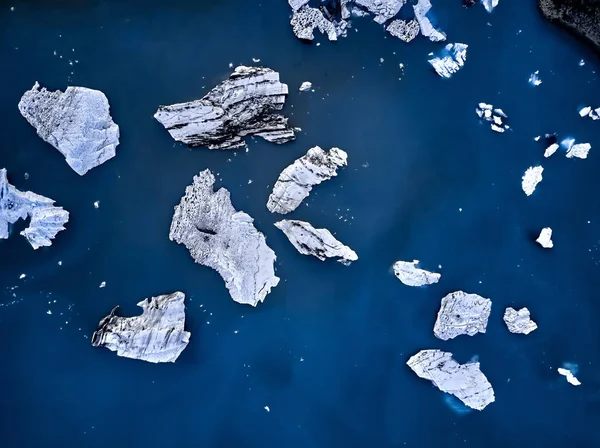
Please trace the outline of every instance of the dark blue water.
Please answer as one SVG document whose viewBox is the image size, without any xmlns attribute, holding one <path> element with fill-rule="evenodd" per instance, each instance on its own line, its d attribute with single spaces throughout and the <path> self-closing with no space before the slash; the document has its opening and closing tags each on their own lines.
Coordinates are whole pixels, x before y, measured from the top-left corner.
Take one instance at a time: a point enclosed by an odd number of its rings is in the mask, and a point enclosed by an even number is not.
<svg viewBox="0 0 600 448">
<path fill-rule="evenodd" d="M 357 20 L 347 39 L 319 46 L 300 43 L 289 29 L 289 6 L 282 0 L 160 1 L 6 1 L 0 2 L 0 114 L 2 121 L 1 163 L 15 186 L 51 197 L 72 213 L 70 222 L 51 247 L 33 251 L 15 227 L 11 239 L 0 242 L 1 446 L 6 447 L 38 446 L 203 447 L 599 446 L 600 402 L 599 200 L 600 124 L 577 116 L 579 105 L 600 106 L 599 59 L 576 40 L 541 19 L 532 0 L 503 0 L 491 16 L 480 5 L 465 11 L 458 0 L 433 2 L 438 19 L 451 41 L 469 43 L 466 66 L 450 80 L 439 79 L 426 62 L 427 54 L 442 47 L 420 38 L 409 45 L 388 36 L 370 19 Z M 236 208 L 250 214 L 278 256 L 279 285 L 256 310 L 233 303 L 218 273 L 194 263 L 185 248 L 167 239 L 172 212 L 193 176 L 207 167 L 218 173 L 218 184 L 229 189 Z M 291 91 L 284 111 L 302 131 L 295 142 L 281 146 L 251 139 L 248 153 L 193 150 L 175 142 L 152 117 L 158 105 L 197 99 L 230 73 L 229 63 L 251 65 L 253 57 L 279 72 Z M 21 95 L 37 81 L 54 90 L 77 84 L 105 91 L 122 137 L 115 158 L 80 178 L 57 151 L 39 139 L 16 109 Z M 349 166 L 336 178 L 318 187 L 291 217 L 329 228 L 360 255 L 350 267 L 300 255 L 272 224 L 277 218 L 265 206 L 272 185 L 283 167 L 315 145 L 340 147 L 349 153 Z M 117 357 L 115 353 L 91 347 L 90 337 L 100 319 L 119 303 L 124 316 L 140 313 L 135 304 L 144 298 L 177 290 L 187 293 L 187 326 L 192 340 L 175 365 L 154 365 Z M 409 356 L 426 347 L 451 351 L 461 363 L 477 356 L 496 393 L 496 401 L 481 412 L 468 412 L 404 366 Z M 460 289 L 492 298 L 493 306 L 487 334 L 444 342 L 433 337 L 432 328 L 442 295 Z M 404 287 L 389 270 L 394 261 L 416 259 L 433 271 L 441 264 L 442 282 L 426 289 Z M 567 160 L 562 153 L 543 159 L 544 146 L 532 138 L 548 131 L 593 144 L 588 160 Z M 510 335 L 501 320 L 505 306 L 528 306 L 540 328 L 528 336 Z M 478 122 L 474 107 L 483 100 L 507 112 L 513 131 L 500 136 Z M 526 168 L 542 162 L 544 180 L 530 198 L 521 191 L 520 180 Z M 555 371 L 564 362 L 577 363 L 582 387 L 572 387 Z M 554 228 L 554 249 L 542 250 L 533 240 L 545 225 Z M 534 89 L 526 80 L 537 69 L 544 84 Z M 316 93 L 298 93 L 299 84 L 311 80 Z"/>
</svg>

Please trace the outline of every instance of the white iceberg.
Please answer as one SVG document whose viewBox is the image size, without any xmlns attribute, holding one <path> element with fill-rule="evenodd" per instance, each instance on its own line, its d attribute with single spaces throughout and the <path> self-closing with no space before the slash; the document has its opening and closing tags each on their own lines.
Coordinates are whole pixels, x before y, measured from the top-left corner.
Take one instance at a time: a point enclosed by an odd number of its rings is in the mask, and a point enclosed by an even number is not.
<svg viewBox="0 0 600 448">
<path fill-rule="evenodd" d="M 456 43 L 454 44 L 447 44 L 442 51 L 440 56 L 436 56 L 428 60 L 435 70 L 437 74 L 444 78 L 449 78 L 463 66 L 466 60 L 467 51 L 468 45 L 460 43 Z M 428 55 L 433 56 L 433 52 Z"/>
</svg>

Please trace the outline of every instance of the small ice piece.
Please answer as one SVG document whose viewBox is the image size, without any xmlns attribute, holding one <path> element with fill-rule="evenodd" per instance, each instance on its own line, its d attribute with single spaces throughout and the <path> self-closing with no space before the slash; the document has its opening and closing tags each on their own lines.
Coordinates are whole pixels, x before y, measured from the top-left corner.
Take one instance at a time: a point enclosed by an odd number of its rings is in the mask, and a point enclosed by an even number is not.
<svg viewBox="0 0 600 448">
<path fill-rule="evenodd" d="M 488 13 L 491 13 L 496 6 L 498 5 L 499 1 L 500 0 L 481 0 L 481 2 L 484 7 Z"/>
<path fill-rule="evenodd" d="M 19 278 L 20 279 L 24 279 L 26 277 L 26 273 L 25 275 L 24 273 L 20 275 Z"/>
<path fill-rule="evenodd" d="M 265 406 L 264 409 L 268 412 L 270 412 L 270 410 L 269 406 Z"/>
<path fill-rule="evenodd" d="M 419 261 L 415 259 L 413 262 L 397 261 L 393 266 L 394 275 L 404 284 L 408 286 L 422 286 L 434 284 L 438 282 L 441 276 L 440 274 L 431 272 L 417 268 Z"/>
<path fill-rule="evenodd" d="M 419 24 L 423 36 L 428 37 L 432 41 L 437 42 L 446 40 L 446 34 L 434 27 L 431 21 L 429 12 L 432 6 L 430 0 L 418 0 L 417 4 L 413 6 L 415 17 Z"/>
<path fill-rule="evenodd" d="M 99 207 L 100 201 L 95 201 L 93 205 L 94 205 L 94 208 L 98 209 Z"/>
<path fill-rule="evenodd" d="M 522 188 L 528 197 L 533 193 L 536 187 L 542 180 L 543 166 L 536 166 L 534 167 L 529 167 L 524 174 L 522 178 Z"/>
<path fill-rule="evenodd" d="M 587 106 L 582 108 L 579 110 L 579 115 L 582 117 L 588 116 L 592 110 L 591 106 Z"/>
<path fill-rule="evenodd" d="M 543 247 L 546 248 L 551 248 L 553 247 L 553 243 L 551 239 L 552 235 L 552 229 L 548 227 L 542 229 L 538 238 L 536 241 L 537 242 Z"/>
<path fill-rule="evenodd" d="M 546 149 L 544 153 L 544 157 L 548 158 L 549 157 L 555 153 L 558 149 L 560 144 L 554 143 L 547 148 Z"/>
<path fill-rule="evenodd" d="M 575 139 L 573 138 L 566 138 L 561 141 L 560 145 L 568 151 L 569 150 L 570 150 L 575 141 Z"/>
<path fill-rule="evenodd" d="M 565 376 L 568 382 L 573 385 L 577 386 L 581 385 L 581 383 L 568 368 L 559 368 L 557 369 L 559 374 Z"/>
<path fill-rule="evenodd" d="M 529 83 L 534 86 L 539 86 L 542 82 L 539 76 L 539 70 L 536 71 L 530 75 L 529 79 Z"/>
<path fill-rule="evenodd" d="M 106 282 L 104 281 L 100 284 L 99 288 L 104 288 L 106 286 Z"/>
<path fill-rule="evenodd" d="M 526 335 L 537 329 L 537 324 L 531 319 L 529 310 L 525 307 L 517 311 L 511 307 L 507 307 L 503 319 L 508 328 L 511 333 L 520 334 L 524 334 Z"/>
<path fill-rule="evenodd" d="M 578 144 L 573 144 L 569 149 L 566 154 L 566 158 L 574 158 L 586 159 L 591 148 L 591 145 L 588 143 L 582 143 Z"/>
<path fill-rule="evenodd" d="M 445 46 L 440 55 L 432 58 L 428 60 L 435 70 L 437 74 L 444 78 L 449 78 L 463 66 L 466 60 L 467 51 L 468 45 L 460 43 L 450 43 Z M 433 56 L 432 52 L 429 56 Z"/>
<path fill-rule="evenodd" d="M 303 92 L 308 91 L 312 88 L 312 83 L 307 81 L 306 81 L 302 83 L 299 89 L 299 91 Z"/>
</svg>

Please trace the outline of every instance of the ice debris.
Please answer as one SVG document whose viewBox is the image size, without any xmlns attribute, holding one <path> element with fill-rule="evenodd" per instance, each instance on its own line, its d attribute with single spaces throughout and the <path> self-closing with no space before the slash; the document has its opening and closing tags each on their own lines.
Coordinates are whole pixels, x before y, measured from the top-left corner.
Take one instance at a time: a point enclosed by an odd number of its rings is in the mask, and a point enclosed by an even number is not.
<svg viewBox="0 0 600 448">
<path fill-rule="evenodd" d="M 435 350 L 422 350 L 408 360 L 407 365 L 421 378 L 429 380 L 440 390 L 456 397 L 469 407 L 478 410 L 482 410 L 489 404 L 495 401 L 494 391 L 486 376 L 481 372 L 479 362 L 471 362 L 461 365 L 452 358 L 452 353 Z"/>
<path fill-rule="evenodd" d="M 23 192 L 8 183 L 6 169 L 0 169 L 0 239 L 7 239 L 9 235 L 9 226 L 21 219 L 30 218 L 29 226 L 19 234 L 24 236 L 34 249 L 44 246 L 50 246 L 57 233 L 65 229 L 64 225 L 69 219 L 69 213 L 61 207 L 54 206 L 54 200 L 48 198 L 29 191 Z"/>
<path fill-rule="evenodd" d="M 68 87 L 64 93 L 60 91 L 51 92 L 42 87 L 36 82 L 32 89 L 26 92 L 22 97 L 18 106 L 20 112 L 35 129 L 40 137 L 57 149 L 66 157 L 66 161 L 72 169 L 80 175 L 116 156 L 116 148 L 119 143 L 119 127 L 113 121 L 109 111 L 109 104 L 105 95 L 100 91 L 82 87 Z"/>
<path fill-rule="evenodd" d="M 525 307 L 517 311 L 511 307 L 507 307 L 505 311 L 503 319 L 508 328 L 511 333 L 522 334 L 526 335 L 537 329 L 537 324 L 531 319 L 529 310 Z"/>
<path fill-rule="evenodd" d="M 461 335 L 467 335 L 472 336 L 478 333 L 485 333 L 492 304 L 491 300 L 475 294 L 469 294 L 462 291 L 458 291 L 449 294 L 442 298 L 440 309 L 438 313 L 434 328 L 434 335 L 440 339 L 445 340 L 449 340 Z"/>
<path fill-rule="evenodd" d="M 419 261 L 415 260 L 412 262 L 398 261 L 394 263 L 393 268 L 394 273 L 399 280 L 404 284 L 408 286 L 422 286 L 434 284 L 438 282 L 441 276 L 440 274 L 431 272 L 417 268 Z"/>
<path fill-rule="evenodd" d="M 288 119 L 281 115 L 272 112 L 283 109 L 289 86 L 280 82 L 278 73 L 269 68 L 238 66 L 228 79 L 219 84 L 200 100 L 160 107 L 154 116 L 169 132 L 174 139 L 190 146 L 205 146 L 211 149 L 229 149 L 245 146 L 244 136 L 257 135 L 270 142 L 281 144 L 295 139 L 294 130 L 288 124 Z"/>
<path fill-rule="evenodd" d="M 522 188 L 528 197 L 534 192 L 536 187 L 542 180 L 543 166 L 536 166 L 534 167 L 529 167 L 524 174 L 522 178 Z"/>
<path fill-rule="evenodd" d="M 551 239 L 552 235 L 552 229 L 549 227 L 542 229 L 539 236 L 536 240 L 543 248 L 551 248 L 553 247 L 553 243 Z"/>
<path fill-rule="evenodd" d="M 327 258 L 338 258 L 339 261 L 346 265 L 358 259 L 357 254 L 349 247 L 344 245 L 335 238 L 328 229 L 315 229 L 310 223 L 296 220 L 283 220 L 274 224 L 278 229 L 282 230 L 292 244 L 301 254 L 308 255 L 312 255 L 323 261 Z"/>
<path fill-rule="evenodd" d="M 437 73 L 439 75 L 444 78 L 449 78 L 463 66 L 466 60 L 467 51 L 468 45 L 460 43 L 451 44 L 451 42 L 444 47 L 439 56 L 432 57 L 428 61 L 433 67 Z M 434 56 L 434 54 L 430 52 L 429 56 Z"/>
<path fill-rule="evenodd" d="M 503 122 L 508 118 L 502 109 L 498 108 L 494 108 L 493 105 L 481 102 L 476 109 L 477 115 L 482 119 L 490 123 L 491 129 L 499 133 L 504 133 L 507 129 L 511 128 Z"/>
</svg>

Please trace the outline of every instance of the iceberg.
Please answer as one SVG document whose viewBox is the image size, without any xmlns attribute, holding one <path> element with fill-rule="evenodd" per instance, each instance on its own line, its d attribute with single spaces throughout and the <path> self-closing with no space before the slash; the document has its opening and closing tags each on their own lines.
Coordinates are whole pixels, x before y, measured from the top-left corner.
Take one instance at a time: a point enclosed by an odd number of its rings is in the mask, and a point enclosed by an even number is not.
<svg viewBox="0 0 600 448">
<path fill-rule="evenodd" d="M 433 67 L 437 74 L 444 78 L 449 78 L 461 68 L 465 64 L 468 45 L 460 43 L 451 44 L 451 43 L 446 45 L 442 51 L 440 56 L 436 56 L 428 60 L 428 61 Z M 433 56 L 433 52 L 428 55 Z"/>
<path fill-rule="evenodd" d="M 542 180 L 543 166 L 536 166 L 534 167 L 529 167 L 524 174 L 522 178 L 522 188 L 528 197 L 534 192 L 536 187 Z"/>
<path fill-rule="evenodd" d="M 24 236 L 34 249 L 44 246 L 50 246 L 54 238 L 59 231 L 65 230 L 64 225 L 69 220 L 69 213 L 61 207 L 54 206 L 55 201 L 48 198 L 29 191 L 23 193 L 7 182 L 7 169 L 0 169 L 0 239 L 7 239 L 9 235 L 9 225 L 13 224 L 20 219 L 30 218 L 29 226 L 19 234 Z"/>
<path fill-rule="evenodd" d="M 430 381 L 440 390 L 456 397 L 467 406 L 480 411 L 495 400 L 494 391 L 486 376 L 482 373 L 478 362 L 471 362 L 461 365 L 452 358 L 452 353 L 435 350 L 422 350 L 408 360 L 407 364 L 419 377 Z"/>
</svg>

